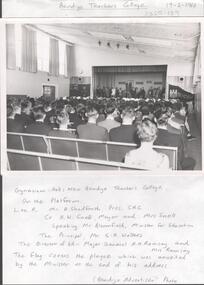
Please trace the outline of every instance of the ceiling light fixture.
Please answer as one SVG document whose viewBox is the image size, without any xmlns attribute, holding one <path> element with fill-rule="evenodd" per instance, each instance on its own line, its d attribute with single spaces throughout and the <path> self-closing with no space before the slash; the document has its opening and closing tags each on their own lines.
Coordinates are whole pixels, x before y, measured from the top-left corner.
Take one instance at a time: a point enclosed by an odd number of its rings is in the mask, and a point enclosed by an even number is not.
<svg viewBox="0 0 204 285">
<path fill-rule="evenodd" d="M 101 45 L 101 41 L 99 39 L 98 44 L 100 47 Z"/>
<path fill-rule="evenodd" d="M 108 42 L 107 45 L 109 47 L 111 47 L 110 42 Z"/>
</svg>

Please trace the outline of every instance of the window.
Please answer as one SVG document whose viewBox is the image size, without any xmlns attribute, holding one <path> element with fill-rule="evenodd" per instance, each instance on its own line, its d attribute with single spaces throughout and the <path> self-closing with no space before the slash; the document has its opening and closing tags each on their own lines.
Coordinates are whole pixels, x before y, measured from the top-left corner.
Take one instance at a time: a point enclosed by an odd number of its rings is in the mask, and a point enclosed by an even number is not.
<svg viewBox="0 0 204 285">
<path fill-rule="evenodd" d="M 66 75 L 65 72 L 65 51 L 66 53 L 65 46 L 66 46 L 64 42 L 63 41 L 59 41 L 59 74 L 62 75 Z"/>
<path fill-rule="evenodd" d="M 20 24 L 15 24 L 15 39 L 16 55 L 16 67 L 19 69 L 21 69 L 22 63 L 22 25 Z"/>
<path fill-rule="evenodd" d="M 38 70 L 41 71 L 49 72 L 49 36 L 41 32 L 37 32 L 37 62 Z"/>
</svg>

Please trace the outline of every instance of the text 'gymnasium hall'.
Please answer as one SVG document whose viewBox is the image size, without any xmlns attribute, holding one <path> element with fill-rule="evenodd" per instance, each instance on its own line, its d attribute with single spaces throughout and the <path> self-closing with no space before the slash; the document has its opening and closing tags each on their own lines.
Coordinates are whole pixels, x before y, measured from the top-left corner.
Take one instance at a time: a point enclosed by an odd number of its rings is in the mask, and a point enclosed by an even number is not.
<svg viewBox="0 0 204 285">
<path fill-rule="evenodd" d="M 200 23 L 85 23 L 22 24 L 12 23 L 6 24 L 7 78 L 6 88 L 7 98 L 7 144 L 8 170 L 23 171 L 75 170 L 160 171 L 202 170 L 201 127 L 201 96 Z"/>
</svg>

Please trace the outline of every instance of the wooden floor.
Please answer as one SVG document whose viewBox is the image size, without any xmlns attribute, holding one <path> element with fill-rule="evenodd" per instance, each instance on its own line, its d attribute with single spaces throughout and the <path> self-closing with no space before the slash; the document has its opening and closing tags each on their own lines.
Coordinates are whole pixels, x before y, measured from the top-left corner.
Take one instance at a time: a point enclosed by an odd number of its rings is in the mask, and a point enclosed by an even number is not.
<svg viewBox="0 0 204 285">
<path fill-rule="evenodd" d="M 189 118 L 189 123 L 192 135 L 196 137 L 196 140 L 190 141 L 188 143 L 188 155 L 196 160 L 195 170 L 202 170 L 202 154 L 201 145 L 202 147 L 201 138 L 201 129 L 200 131 L 196 122 L 196 119 L 194 114 L 191 114 Z"/>
</svg>

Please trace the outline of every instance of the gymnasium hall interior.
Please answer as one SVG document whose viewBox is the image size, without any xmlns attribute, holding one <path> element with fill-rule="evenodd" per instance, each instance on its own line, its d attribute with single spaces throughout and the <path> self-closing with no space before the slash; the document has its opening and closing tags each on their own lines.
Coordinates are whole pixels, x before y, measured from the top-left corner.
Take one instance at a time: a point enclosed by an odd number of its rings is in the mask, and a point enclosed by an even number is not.
<svg viewBox="0 0 204 285">
<path fill-rule="evenodd" d="M 94 21 L 81 23 L 34 23 L 10 23 L 6 25 L 6 64 L 7 150 L 7 170 L 12 171 L 69 171 L 73 170 L 158 171 L 190 171 L 202 170 L 201 125 L 201 64 L 200 23 L 99 23 Z"/>
</svg>

